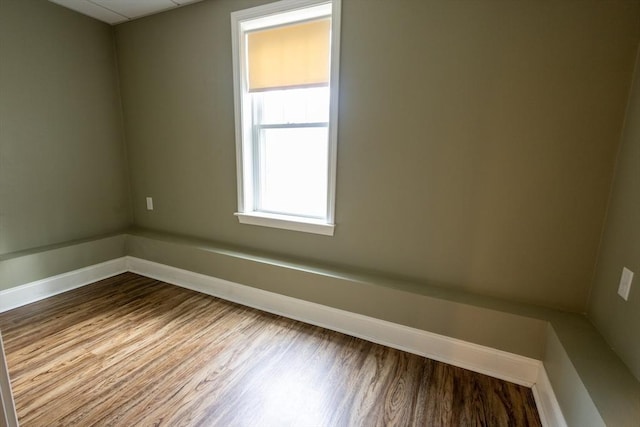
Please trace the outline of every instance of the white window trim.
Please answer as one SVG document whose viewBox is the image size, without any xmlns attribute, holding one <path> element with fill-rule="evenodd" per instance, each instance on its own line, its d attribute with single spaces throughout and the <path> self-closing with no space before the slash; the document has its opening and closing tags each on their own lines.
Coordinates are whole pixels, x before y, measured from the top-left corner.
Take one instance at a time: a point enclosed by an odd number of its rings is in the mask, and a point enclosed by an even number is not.
<svg viewBox="0 0 640 427">
<path fill-rule="evenodd" d="M 341 13 L 341 0 L 284 0 L 231 13 L 233 74 L 234 78 L 234 91 L 238 203 L 238 212 L 235 213 L 240 223 L 333 236 L 335 227 L 335 205 L 337 149 L 339 70 Z M 243 22 L 260 18 L 275 25 L 282 23 L 269 16 L 289 11 L 323 5 L 332 3 L 331 66 L 330 74 L 329 139 L 327 201 L 327 218 L 320 220 L 297 216 L 269 214 L 253 210 L 252 183 L 246 185 L 247 169 L 252 167 L 252 154 L 244 137 L 251 134 L 251 130 L 243 128 L 245 122 L 244 118 L 251 114 L 250 102 L 246 99 L 245 80 L 242 76 L 244 72 L 240 54 L 242 35 L 247 28 L 243 28 Z"/>
<path fill-rule="evenodd" d="M 299 217 L 260 212 L 242 213 L 237 213 L 233 214 L 237 216 L 240 223 L 245 224 L 262 226 L 274 228 L 278 228 L 296 231 L 333 236 L 335 225 L 326 223 L 325 221 L 311 218 Z"/>
</svg>

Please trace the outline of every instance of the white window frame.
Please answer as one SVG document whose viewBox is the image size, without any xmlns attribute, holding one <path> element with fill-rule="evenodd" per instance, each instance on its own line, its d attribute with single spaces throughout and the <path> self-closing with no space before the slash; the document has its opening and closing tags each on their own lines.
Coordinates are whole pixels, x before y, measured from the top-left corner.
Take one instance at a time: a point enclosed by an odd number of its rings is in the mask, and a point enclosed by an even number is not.
<svg viewBox="0 0 640 427">
<path fill-rule="evenodd" d="M 234 90 L 238 201 L 238 212 L 235 213 L 240 223 L 284 229 L 333 236 L 334 230 L 337 147 L 339 68 L 340 22 L 341 0 L 284 0 L 231 13 L 232 43 Z M 251 104 L 247 90 L 246 67 L 244 62 L 245 52 L 244 33 L 254 29 L 279 25 L 291 21 L 292 15 L 297 20 L 304 20 L 312 7 L 322 7 L 330 4 L 332 23 L 331 29 L 331 59 L 329 88 L 330 92 L 328 138 L 328 151 L 327 213 L 325 218 L 319 219 L 298 216 L 267 213 L 256 210 L 254 196 L 254 175 L 251 121 Z"/>
</svg>

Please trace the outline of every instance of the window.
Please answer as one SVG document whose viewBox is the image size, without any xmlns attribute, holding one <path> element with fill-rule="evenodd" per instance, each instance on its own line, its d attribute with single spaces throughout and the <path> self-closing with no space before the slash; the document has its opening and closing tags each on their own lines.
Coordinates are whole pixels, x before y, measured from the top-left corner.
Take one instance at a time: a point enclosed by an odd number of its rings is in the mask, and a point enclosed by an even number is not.
<svg viewBox="0 0 640 427">
<path fill-rule="evenodd" d="M 238 181 L 238 219 L 242 223 L 329 235 L 334 235 L 334 219 L 337 122 L 339 25 L 340 0 L 286 0 L 231 13 L 233 53 Z"/>
</svg>

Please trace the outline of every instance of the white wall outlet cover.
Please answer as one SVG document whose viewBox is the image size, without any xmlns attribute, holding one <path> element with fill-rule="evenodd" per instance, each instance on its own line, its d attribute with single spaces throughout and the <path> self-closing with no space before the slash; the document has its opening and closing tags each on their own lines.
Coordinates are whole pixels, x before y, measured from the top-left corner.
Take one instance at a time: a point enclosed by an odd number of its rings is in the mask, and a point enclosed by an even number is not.
<svg viewBox="0 0 640 427">
<path fill-rule="evenodd" d="M 623 271 L 622 273 L 618 290 L 618 293 L 625 301 L 628 300 L 629 295 L 632 281 L 633 279 L 634 273 L 630 270 L 623 266 Z"/>
<path fill-rule="evenodd" d="M 146 197 L 146 204 L 147 210 L 153 210 L 153 201 L 152 197 Z"/>
</svg>

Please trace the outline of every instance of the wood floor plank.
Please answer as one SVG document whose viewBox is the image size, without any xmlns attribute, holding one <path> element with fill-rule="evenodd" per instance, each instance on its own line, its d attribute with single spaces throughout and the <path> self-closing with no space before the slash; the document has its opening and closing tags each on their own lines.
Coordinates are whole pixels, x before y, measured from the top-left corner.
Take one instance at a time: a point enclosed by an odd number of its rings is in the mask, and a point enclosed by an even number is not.
<svg viewBox="0 0 640 427">
<path fill-rule="evenodd" d="M 22 426 L 134 426 L 541 426 L 530 389 L 335 332 L 255 310 L 127 272 L 107 280 L 0 314 L 0 321 L 19 419 Z"/>
</svg>

